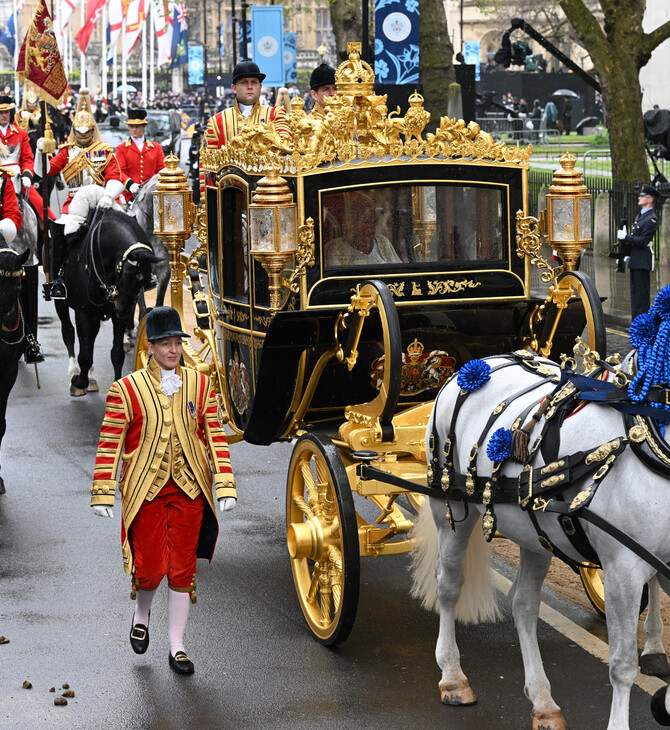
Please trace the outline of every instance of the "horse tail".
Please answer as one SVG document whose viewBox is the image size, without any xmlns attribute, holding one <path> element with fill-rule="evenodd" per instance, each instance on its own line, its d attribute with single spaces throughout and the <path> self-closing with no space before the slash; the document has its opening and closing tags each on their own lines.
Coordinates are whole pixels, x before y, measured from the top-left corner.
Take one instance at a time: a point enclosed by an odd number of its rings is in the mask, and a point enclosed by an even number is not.
<svg viewBox="0 0 670 730">
<path fill-rule="evenodd" d="M 501 617 L 492 580 L 491 567 L 491 549 L 484 537 L 481 527 L 481 519 L 477 519 L 471 533 L 463 564 L 463 582 L 455 610 L 455 619 L 462 623 L 471 624 L 496 621 Z M 437 596 L 436 564 L 438 557 L 438 534 L 428 500 L 418 514 L 412 533 L 417 544 L 412 553 L 412 584 L 411 595 L 421 601 L 422 607 L 428 610 L 439 612 L 439 602 Z"/>
</svg>

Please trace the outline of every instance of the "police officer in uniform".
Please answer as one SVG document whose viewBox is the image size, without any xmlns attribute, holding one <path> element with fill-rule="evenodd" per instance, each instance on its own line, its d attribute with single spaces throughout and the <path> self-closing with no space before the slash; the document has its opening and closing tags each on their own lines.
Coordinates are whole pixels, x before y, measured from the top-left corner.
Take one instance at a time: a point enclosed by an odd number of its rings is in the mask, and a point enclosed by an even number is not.
<svg viewBox="0 0 670 730">
<path fill-rule="evenodd" d="M 151 358 L 146 367 L 115 382 L 108 393 L 95 465 L 91 504 L 97 517 L 112 517 L 117 485 L 121 494 L 122 522 L 122 544 L 125 573 L 133 573 L 131 597 L 137 600 L 130 633 L 130 644 L 135 653 L 142 654 L 148 649 L 150 609 L 154 595 L 164 577 L 168 580 L 168 601 L 169 667 L 178 674 L 191 674 L 195 669 L 184 648 L 184 634 L 191 602 L 195 603 L 196 557 L 211 560 L 218 534 L 217 507 L 222 512 L 232 509 L 236 501 L 236 493 L 225 433 L 218 416 L 218 405 L 208 376 L 181 365 L 183 330 L 178 312 L 170 307 L 156 307 L 146 317 L 146 332 Z M 121 463 L 122 469 L 117 483 L 117 470 Z"/>
<path fill-rule="evenodd" d="M 313 108 L 311 112 L 313 116 L 323 117 L 325 114 L 325 98 L 334 96 L 338 93 L 335 78 L 336 70 L 324 62 L 314 69 L 310 77 L 310 82 L 311 96 L 314 102 Z"/>
<path fill-rule="evenodd" d="M 654 204 L 660 200 L 660 196 L 656 188 L 643 183 L 638 199 L 640 210 L 629 234 L 624 226 L 619 229 L 617 236 L 620 243 L 620 253 L 628 263 L 630 274 L 630 287 L 631 311 L 633 319 L 640 314 L 648 311 L 650 307 L 650 273 L 654 267 L 653 240 L 659 226 L 659 221 L 654 209 Z"/>
</svg>

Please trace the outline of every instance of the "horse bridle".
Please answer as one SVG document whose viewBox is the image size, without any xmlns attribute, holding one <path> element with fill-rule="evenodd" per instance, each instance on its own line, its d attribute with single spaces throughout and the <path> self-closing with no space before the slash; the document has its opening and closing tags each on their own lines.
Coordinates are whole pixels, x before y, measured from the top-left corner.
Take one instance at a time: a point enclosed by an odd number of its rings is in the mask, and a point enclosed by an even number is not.
<svg viewBox="0 0 670 730">
<path fill-rule="evenodd" d="M 92 236 L 91 243 L 91 263 L 93 272 L 101 289 L 105 292 L 106 301 L 112 302 L 117 298 L 120 292 L 119 288 L 115 285 L 108 285 L 98 271 L 93 250 L 94 245 Z M 153 249 L 147 244 L 139 242 L 135 242 L 125 250 L 121 259 L 116 266 L 116 272 L 119 277 L 126 262 L 133 265 L 137 266 L 138 262 L 128 260 L 128 256 L 134 251 L 140 249 L 145 249 L 153 253 Z M 99 240 L 99 235 L 100 225 L 99 223 L 94 232 L 95 237 Z"/>
<path fill-rule="evenodd" d="M 4 277 L 13 278 L 23 277 L 25 274 L 23 267 L 20 267 L 19 270 L 15 271 L 0 269 L 0 277 Z M 0 253 L 12 253 L 18 256 L 19 254 L 13 249 L 8 247 L 0 248 Z"/>
</svg>

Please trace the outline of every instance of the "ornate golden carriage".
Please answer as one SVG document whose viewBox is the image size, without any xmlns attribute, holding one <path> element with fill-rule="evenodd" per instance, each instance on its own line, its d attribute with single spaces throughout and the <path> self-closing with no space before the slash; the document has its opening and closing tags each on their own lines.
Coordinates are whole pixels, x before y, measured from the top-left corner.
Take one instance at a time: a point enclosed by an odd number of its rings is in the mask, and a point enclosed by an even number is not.
<svg viewBox="0 0 670 730">
<path fill-rule="evenodd" d="M 189 362 L 213 376 L 222 414 L 231 430 L 231 443 L 242 438 L 256 445 L 294 439 L 286 492 L 287 540 L 299 602 L 313 635 L 326 645 L 343 641 L 351 630 L 357 609 L 360 558 L 409 551 L 414 499 L 403 489 L 356 477 L 357 464 L 367 459 L 386 472 L 426 484 L 425 430 L 435 395 L 443 383 L 468 359 L 527 347 L 546 355 L 569 351 L 586 326 L 591 349 L 604 349 L 605 332 L 599 298 L 589 277 L 573 269 L 590 236 L 590 200 L 571 156 L 564 157 L 547 200 L 546 222 L 528 217 L 528 167 L 531 148 L 508 147 L 470 123 L 443 117 L 434 133 L 425 132 L 429 116 L 416 92 L 404 117 L 387 110 L 386 97 L 374 94 L 374 72 L 359 56 L 359 44 L 350 44 L 349 59 L 337 69 L 338 95 L 328 102 L 323 117 L 308 116 L 296 96 L 288 120 L 293 139 L 280 138 L 272 123 L 249 127 L 220 150 L 200 152 L 204 194 L 197 220 L 198 246 L 189 257 L 179 253 L 191 229 L 188 190 L 175 158 L 169 159 L 157 190 L 156 228 L 170 249 L 173 271 L 173 303 L 180 308 L 184 277 L 190 282 L 200 348 L 186 348 Z M 554 269 L 540 254 L 542 228 L 565 264 Z M 531 290 L 531 264 L 541 268 L 550 294 L 537 297 Z M 373 507 L 376 517 L 366 518 L 353 499 Z M 138 366 L 147 353 L 138 345 Z"/>
</svg>

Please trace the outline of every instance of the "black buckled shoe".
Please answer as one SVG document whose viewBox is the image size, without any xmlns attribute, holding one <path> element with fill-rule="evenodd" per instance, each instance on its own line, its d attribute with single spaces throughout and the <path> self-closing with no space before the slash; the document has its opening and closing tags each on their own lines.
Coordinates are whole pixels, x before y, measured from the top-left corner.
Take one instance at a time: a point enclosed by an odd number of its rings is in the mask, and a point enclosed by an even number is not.
<svg viewBox="0 0 670 730">
<path fill-rule="evenodd" d="M 177 674 L 192 674 L 194 671 L 194 666 L 184 651 L 178 651 L 174 657 L 169 652 L 169 665 Z"/>
<path fill-rule="evenodd" d="M 130 640 L 131 647 L 136 654 L 142 654 L 146 652 L 149 644 L 149 636 L 148 627 L 142 624 L 137 624 L 135 625 L 131 625 Z"/>
</svg>

